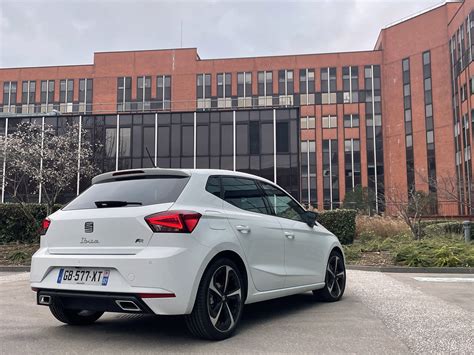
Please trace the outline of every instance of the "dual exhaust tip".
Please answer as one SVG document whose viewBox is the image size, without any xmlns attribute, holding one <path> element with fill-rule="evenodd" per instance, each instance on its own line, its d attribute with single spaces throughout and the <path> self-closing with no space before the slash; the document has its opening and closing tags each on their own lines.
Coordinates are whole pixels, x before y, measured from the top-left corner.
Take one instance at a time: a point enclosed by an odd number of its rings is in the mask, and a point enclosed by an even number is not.
<svg viewBox="0 0 474 355">
<path fill-rule="evenodd" d="M 139 312 L 143 311 L 141 309 L 134 301 L 130 300 L 115 300 L 115 302 L 120 309 L 127 312 Z M 52 297 L 49 295 L 39 295 L 38 302 L 41 305 L 50 306 L 52 303 Z"/>
</svg>

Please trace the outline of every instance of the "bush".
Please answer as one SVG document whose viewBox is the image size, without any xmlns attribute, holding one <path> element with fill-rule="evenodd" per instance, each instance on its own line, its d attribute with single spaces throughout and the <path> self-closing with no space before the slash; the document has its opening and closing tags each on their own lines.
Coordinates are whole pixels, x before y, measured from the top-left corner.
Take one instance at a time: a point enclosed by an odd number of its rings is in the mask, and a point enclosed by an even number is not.
<svg viewBox="0 0 474 355">
<path fill-rule="evenodd" d="M 24 243 L 39 243 L 39 234 L 38 232 L 40 223 L 46 216 L 46 205 L 34 204 L 27 204 L 23 205 L 6 203 L 8 204 L 0 204 L 0 244 L 13 243 L 11 242 Z M 53 209 L 58 210 L 61 206 L 57 205 Z"/>
<path fill-rule="evenodd" d="M 338 209 L 336 210 L 319 212 L 318 216 L 317 221 L 321 224 L 327 229 L 336 235 L 341 243 L 342 244 L 350 244 L 353 242 L 356 231 L 356 219 L 357 211 L 349 209 Z"/>
<path fill-rule="evenodd" d="M 427 225 L 423 230 L 424 235 L 429 236 L 440 236 L 450 234 L 463 234 L 463 226 L 462 222 L 456 221 L 452 221 L 450 222 L 446 222 Z"/>
<path fill-rule="evenodd" d="M 448 236 L 432 237 L 397 246 L 394 251 L 394 257 L 396 262 L 402 265 L 410 266 L 435 267 L 470 267 L 474 266 L 474 244 L 465 244 L 459 236 Z"/>
<path fill-rule="evenodd" d="M 390 238 L 400 234 L 411 233 L 406 223 L 400 219 L 387 217 L 375 216 L 371 217 L 359 215 L 356 219 L 356 236 L 359 238 L 365 234 L 370 233 L 382 238 Z"/>
</svg>

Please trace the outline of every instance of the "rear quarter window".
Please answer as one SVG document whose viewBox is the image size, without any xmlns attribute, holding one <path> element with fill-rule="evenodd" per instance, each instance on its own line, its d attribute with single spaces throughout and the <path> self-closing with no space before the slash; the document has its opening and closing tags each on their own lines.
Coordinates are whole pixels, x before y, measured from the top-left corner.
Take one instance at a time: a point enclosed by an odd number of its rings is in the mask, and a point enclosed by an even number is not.
<svg viewBox="0 0 474 355">
<path fill-rule="evenodd" d="M 128 206 L 141 206 L 164 203 L 175 202 L 190 179 L 189 177 L 175 176 L 149 176 L 151 177 L 136 179 L 128 179 L 99 183 L 91 186 L 76 198 L 62 209 L 67 210 L 92 209 L 97 208 L 96 202 L 101 201 L 123 201 L 133 203 Z"/>
</svg>

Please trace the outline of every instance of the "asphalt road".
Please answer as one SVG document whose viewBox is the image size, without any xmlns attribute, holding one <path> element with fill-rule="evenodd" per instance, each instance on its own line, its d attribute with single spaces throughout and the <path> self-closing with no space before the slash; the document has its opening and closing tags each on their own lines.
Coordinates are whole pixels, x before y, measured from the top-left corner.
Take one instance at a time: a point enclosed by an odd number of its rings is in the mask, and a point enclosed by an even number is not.
<svg viewBox="0 0 474 355">
<path fill-rule="evenodd" d="M 345 295 L 340 302 L 330 304 L 315 302 L 309 293 L 246 306 L 240 329 L 233 338 L 219 342 L 211 342 L 194 339 L 187 331 L 182 317 L 163 317 L 132 315 L 106 314 L 95 324 L 89 327 L 74 327 L 63 325 L 54 319 L 47 308 L 35 305 L 35 295 L 29 288 L 27 273 L 0 273 L 0 354 L 57 353 L 142 353 L 165 352 L 244 353 L 264 352 L 297 353 L 301 352 L 378 354 L 403 353 L 474 353 L 474 275 L 399 274 L 358 271 L 350 270 L 348 274 L 348 284 Z"/>
</svg>

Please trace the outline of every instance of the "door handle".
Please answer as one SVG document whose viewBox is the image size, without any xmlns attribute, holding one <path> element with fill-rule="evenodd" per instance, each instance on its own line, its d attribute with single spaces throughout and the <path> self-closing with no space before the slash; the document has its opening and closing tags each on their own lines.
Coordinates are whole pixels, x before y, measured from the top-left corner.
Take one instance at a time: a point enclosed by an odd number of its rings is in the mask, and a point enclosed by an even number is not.
<svg viewBox="0 0 474 355">
<path fill-rule="evenodd" d="M 248 234 L 250 232 L 250 228 L 248 226 L 242 225 L 238 225 L 234 227 L 240 232 L 244 234 Z"/>
<path fill-rule="evenodd" d="M 295 239 L 295 235 L 293 233 L 289 232 L 284 232 L 284 233 L 286 237 L 287 238 L 291 240 Z"/>
</svg>

